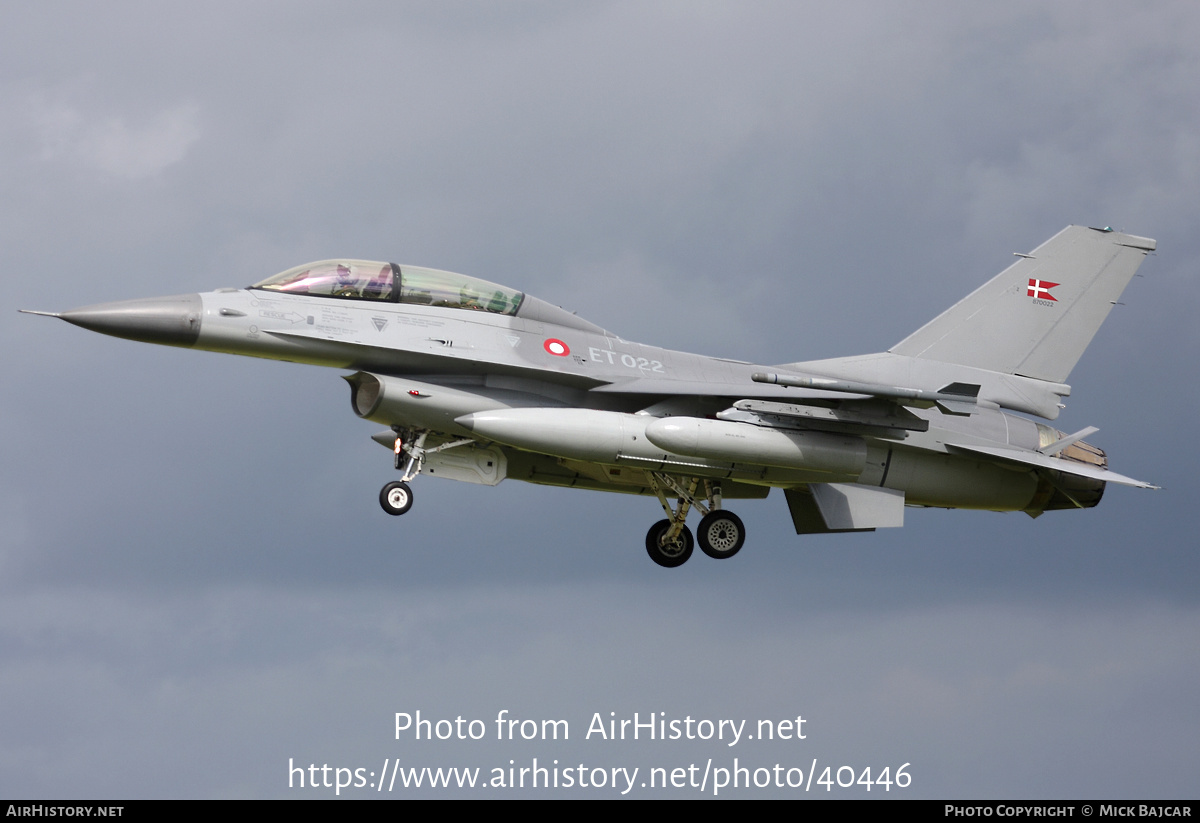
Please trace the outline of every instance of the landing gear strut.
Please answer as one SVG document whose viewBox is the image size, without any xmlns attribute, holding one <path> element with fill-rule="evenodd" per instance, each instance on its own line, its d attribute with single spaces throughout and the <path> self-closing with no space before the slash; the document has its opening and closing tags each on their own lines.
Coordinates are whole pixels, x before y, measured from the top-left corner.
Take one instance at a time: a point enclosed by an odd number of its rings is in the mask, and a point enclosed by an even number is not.
<svg viewBox="0 0 1200 823">
<path fill-rule="evenodd" d="M 397 470 L 403 471 L 402 482 L 409 482 L 419 474 L 425 455 L 424 444 L 429 432 L 421 431 L 397 430 L 397 435 L 394 447 L 394 465 Z"/>
<path fill-rule="evenodd" d="M 693 552 L 694 538 L 684 521 L 693 506 L 705 514 L 699 525 L 698 537 L 701 549 L 707 555 L 716 559 L 726 559 L 733 556 L 741 549 L 745 539 L 745 527 L 738 516 L 721 508 L 721 492 L 719 483 L 690 477 L 682 481 L 662 473 L 652 473 L 651 480 L 654 490 L 668 518 L 654 524 L 647 533 L 646 546 L 650 558 L 660 566 L 671 568 L 684 564 Z M 667 490 L 677 495 L 676 507 L 672 508 L 667 497 Z M 702 481 L 704 488 L 703 496 L 698 498 L 695 492 Z"/>
<path fill-rule="evenodd" d="M 430 448 L 425 448 L 426 439 L 429 434 L 428 430 L 402 429 L 397 426 L 394 450 L 394 467 L 403 473 L 400 480 L 387 483 L 381 490 L 379 498 L 381 507 L 390 515 L 398 516 L 404 514 L 411 508 L 413 501 L 412 491 L 408 484 L 419 474 L 427 455 L 475 442 L 468 437 L 452 441 Z"/>
<path fill-rule="evenodd" d="M 424 431 L 414 431 L 397 429 L 394 450 L 394 467 L 404 473 L 399 481 L 392 481 L 384 485 L 379 496 L 380 506 L 390 515 L 397 516 L 405 514 L 413 505 L 413 495 L 408 483 L 419 474 L 425 453 L 423 446 L 428 433 Z"/>
</svg>

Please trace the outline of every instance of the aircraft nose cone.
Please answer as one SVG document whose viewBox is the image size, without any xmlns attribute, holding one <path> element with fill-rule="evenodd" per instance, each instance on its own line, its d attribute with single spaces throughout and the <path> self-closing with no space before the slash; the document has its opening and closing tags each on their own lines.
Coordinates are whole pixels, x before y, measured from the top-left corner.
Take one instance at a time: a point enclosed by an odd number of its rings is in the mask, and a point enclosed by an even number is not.
<svg viewBox="0 0 1200 823">
<path fill-rule="evenodd" d="M 199 293 L 166 297 L 139 299 L 99 304 L 66 311 L 58 315 L 67 322 L 92 331 L 136 341 L 179 346 L 192 346 L 198 341 L 201 325 L 202 303 Z"/>
</svg>

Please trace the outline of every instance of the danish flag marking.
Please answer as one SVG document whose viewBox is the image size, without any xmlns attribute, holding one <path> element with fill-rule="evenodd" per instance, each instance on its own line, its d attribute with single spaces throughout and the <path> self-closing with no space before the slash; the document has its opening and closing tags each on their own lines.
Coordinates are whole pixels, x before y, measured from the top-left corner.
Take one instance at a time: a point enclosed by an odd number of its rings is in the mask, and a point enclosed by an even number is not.
<svg viewBox="0 0 1200 823">
<path fill-rule="evenodd" d="M 1057 299 L 1051 294 L 1050 290 L 1060 284 L 1057 283 L 1031 278 L 1028 282 L 1027 296 L 1032 298 L 1057 302 Z"/>
</svg>

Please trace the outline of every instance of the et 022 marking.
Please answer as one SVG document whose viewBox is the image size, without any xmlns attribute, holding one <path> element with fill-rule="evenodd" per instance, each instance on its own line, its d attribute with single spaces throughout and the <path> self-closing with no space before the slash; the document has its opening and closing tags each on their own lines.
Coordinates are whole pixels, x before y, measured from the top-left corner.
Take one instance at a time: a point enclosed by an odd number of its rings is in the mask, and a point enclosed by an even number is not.
<svg viewBox="0 0 1200 823">
<path fill-rule="evenodd" d="M 655 373 L 665 373 L 663 363 L 657 360 L 653 360 L 643 357 L 636 357 L 627 353 L 620 353 L 610 350 L 605 350 L 594 347 L 589 347 L 589 357 L 596 362 L 606 362 L 610 365 L 621 365 L 625 367 L 641 371 L 647 371 Z"/>
</svg>

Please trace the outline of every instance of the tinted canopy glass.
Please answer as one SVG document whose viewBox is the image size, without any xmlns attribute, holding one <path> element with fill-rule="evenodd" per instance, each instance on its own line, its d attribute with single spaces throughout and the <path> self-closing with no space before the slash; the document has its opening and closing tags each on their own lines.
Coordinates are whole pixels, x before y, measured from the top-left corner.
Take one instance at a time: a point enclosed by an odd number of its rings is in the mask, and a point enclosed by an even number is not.
<svg viewBox="0 0 1200 823">
<path fill-rule="evenodd" d="M 327 260 L 296 267 L 255 284 L 252 288 L 295 294 L 358 300 L 371 300 L 463 309 L 511 315 L 515 315 L 524 297 L 523 293 L 476 278 L 454 273 L 418 267 L 400 267 L 392 263 L 356 260 Z"/>
<path fill-rule="evenodd" d="M 296 267 L 255 284 L 252 288 L 315 296 L 394 301 L 398 271 L 391 263 L 353 260 L 327 260 Z"/>
</svg>

